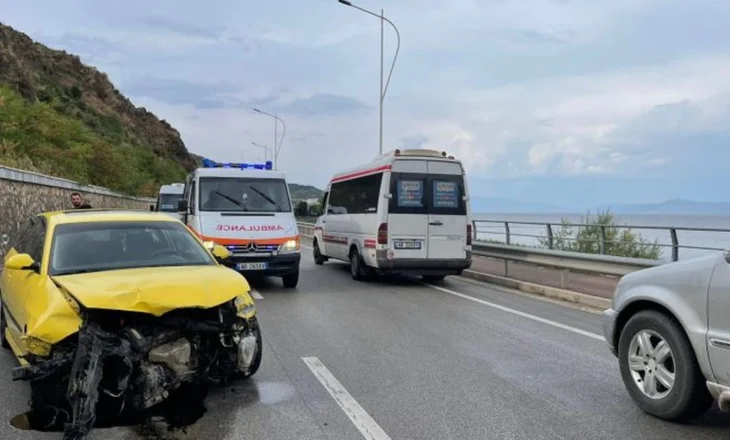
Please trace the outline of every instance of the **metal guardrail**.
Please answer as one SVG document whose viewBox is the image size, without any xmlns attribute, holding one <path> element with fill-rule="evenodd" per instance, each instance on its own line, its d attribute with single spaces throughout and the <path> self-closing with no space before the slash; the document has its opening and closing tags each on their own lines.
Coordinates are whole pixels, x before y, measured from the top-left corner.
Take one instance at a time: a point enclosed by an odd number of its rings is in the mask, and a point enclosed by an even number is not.
<svg viewBox="0 0 730 440">
<path fill-rule="evenodd" d="M 622 244 L 621 240 L 609 240 L 609 231 L 636 231 L 640 234 L 647 231 L 660 231 L 669 236 L 669 243 L 662 243 L 655 241 L 645 241 L 645 247 L 671 248 L 670 261 L 679 261 L 681 249 L 705 251 L 725 251 L 723 247 L 680 244 L 679 233 L 702 233 L 725 234 L 726 241 L 730 244 L 730 229 L 718 228 L 656 226 L 642 225 L 604 225 L 573 223 L 565 225 L 573 229 L 592 228 L 599 233 L 597 240 L 591 240 L 584 237 L 566 236 L 560 233 L 564 225 L 561 223 L 518 221 L 490 220 L 473 220 L 474 239 L 481 241 L 497 241 L 506 245 L 513 245 L 513 238 L 529 238 L 538 243 L 540 247 L 550 250 L 556 250 L 561 247 L 559 241 L 568 241 L 580 243 L 582 247 L 593 247 L 593 252 L 584 254 L 593 256 L 610 255 L 613 246 Z M 534 227 L 544 228 L 545 234 L 529 234 L 513 232 L 513 226 Z M 501 237 L 501 240 L 484 240 L 484 238 L 493 236 Z"/>
<path fill-rule="evenodd" d="M 553 250 L 484 242 L 474 240 L 472 244 L 472 251 L 475 255 L 507 261 L 518 262 L 564 270 L 616 276 L 622 276 L 631 272 L 664 264 L 660 261 L 630 258 Z M 314 232 L 314 223 L 297 222 L 301 236 L 312 237 Z"/>
<path fill-rule="evenodd" d="M 297 222 L 297 224 L 299 231 L 300 235 L 310 238 L 314 236 L 314 229 L 315 225 L 312 223 L 301 222 Z"/>
</svg>

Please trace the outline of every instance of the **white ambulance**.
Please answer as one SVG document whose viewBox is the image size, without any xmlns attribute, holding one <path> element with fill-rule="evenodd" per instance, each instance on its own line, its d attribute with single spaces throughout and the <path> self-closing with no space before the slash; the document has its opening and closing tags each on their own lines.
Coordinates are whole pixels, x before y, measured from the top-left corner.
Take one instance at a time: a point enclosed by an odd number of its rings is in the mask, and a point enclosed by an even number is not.
<svg viewBox="0 0 730 440">
<path fill-rule="evenodd" d="M 158 193 L 157 199 L 155 204 L 150 206 L 150 211 L 163 212 L 179 220 L 180 216 L 178 213 L 178 200 L 182 199 L 184 188 L 184 183 L 174 183 L 166 185 L 162 185 Z"/>
<path fill-rule="evenodd" d="M 379 156 L 372 162 L 336 175 L 331 179 L 324 196 L 324 213 L 316 221 L 313 248 L 315 262 L 321 265 L 329 259 L 350 261 L 352 277 L 359 280 L 375 273 L 389 273 L 420 276 L 429 281 L 438 281 L 449 275 L 458 275 L 471 266 L 472 227 L 467 184 L 464 168 L 459 160 L 442 152 L 424 149 L 396 150 Z"/>
<path fill-rule="evenodd" d="M 213 242 L 226 247 L 231 253 L 230 258 L 224 262 L 225 265 L 242 273 L 282 277 L 285 288 L 293 288 L 298 284 L 300 260 L 300 238 L 292 205 L 290 192 L 284 173 L 272 170 L 272 161 L 263 164 L 231 163 L 220 163 L 204 158 L 203 166 L 190 173 L 186 180 L 182 199 L 178 202 L 178 210 L 184 223 L 205 242 Z"/>
</svg>

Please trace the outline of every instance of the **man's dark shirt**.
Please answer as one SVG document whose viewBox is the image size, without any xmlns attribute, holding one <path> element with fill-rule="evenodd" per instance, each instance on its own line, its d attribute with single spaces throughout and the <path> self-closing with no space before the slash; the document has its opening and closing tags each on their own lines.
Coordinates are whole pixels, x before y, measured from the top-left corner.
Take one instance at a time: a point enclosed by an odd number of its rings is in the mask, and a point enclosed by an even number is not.
<svg viewBox="0 0 730 440">
<path fill-rule="evenodd" d="M 75 206 L 74 205 L 74 209 L 92 209 L 92 206 L 86 202 L 81 205 L 77 207 Z"/>
</svg>

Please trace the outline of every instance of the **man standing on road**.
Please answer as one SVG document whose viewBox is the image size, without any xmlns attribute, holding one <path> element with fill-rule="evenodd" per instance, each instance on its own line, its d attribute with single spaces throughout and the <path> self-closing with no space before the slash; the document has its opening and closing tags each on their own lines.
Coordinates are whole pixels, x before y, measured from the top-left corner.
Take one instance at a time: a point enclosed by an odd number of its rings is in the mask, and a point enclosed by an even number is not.
<svg viewBox="0 0 730 440">
<path fill-rule="evenodd" d="M 71 201 L 74 208 L 75 209 L 92 209 L 92 206 L 86 202 L 84 200 L 82 196 L 79 192 L 73 192 L 71 195 Z"/>
</svg>

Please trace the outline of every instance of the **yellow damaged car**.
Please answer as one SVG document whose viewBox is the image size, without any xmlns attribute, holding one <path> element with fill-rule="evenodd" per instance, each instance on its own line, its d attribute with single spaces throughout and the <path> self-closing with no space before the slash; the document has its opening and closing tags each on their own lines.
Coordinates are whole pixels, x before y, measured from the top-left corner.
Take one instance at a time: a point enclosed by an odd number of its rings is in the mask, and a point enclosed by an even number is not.
<svg viewBox="0 0 730 440">
<path fill-rule="evenodd" d="M 249 285 L 243 276 L 217 262 L 229 255 L 225 248 L 201 241 L 185 225 L 163 213 L 113 210 L 76 210 L 41 214 L 30 219 L 5 257 L 0 283 L 0 329 L 2 346 L 13 351 L 20 364 L 13 372 L 13 379 L 31 381 L 31 414 L 63 429 L 67 439 L 83 439 L 101 420 L 117 418 L 126 411 L 142 413 L 180 393 L 206 392 L 209 386 L 254 374 L 260 366 L 262 354 L 262 338 Z"/>
</svg>

